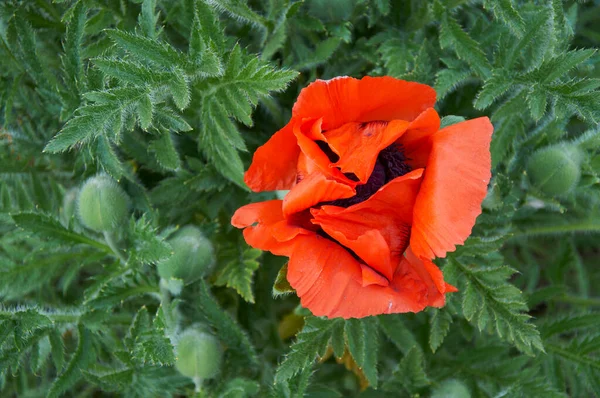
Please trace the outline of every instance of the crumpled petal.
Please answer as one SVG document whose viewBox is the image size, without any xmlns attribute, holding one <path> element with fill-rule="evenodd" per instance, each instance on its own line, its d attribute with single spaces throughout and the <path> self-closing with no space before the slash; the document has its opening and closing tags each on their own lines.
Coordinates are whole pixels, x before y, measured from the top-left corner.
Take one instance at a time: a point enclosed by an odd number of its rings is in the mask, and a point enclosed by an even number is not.
<svg viewBox="0 0 600 398">
<path fill-rule="evenodd" d="M 329 178 L 320 171 L 314 171 L 293 187 L 283 200 L 283 213 L 285 217 L 309 208 L 321 202 L 332 201 L 338 199 L 348 198 L 357 194 L 352 187 Z"/>
<path fill-rule="evenodd" d="M 324 134 L 331 149 L 340 157 L 338 161 L 332 164 L 332 167 L 339 167 L 343 173 L 354 173 L 362 183 L 366 183 L 374 168 L 379 152 L 394 143 L 407 129 L 410 123 L 402 120 L 394 120 L 387 123 L 379 123 L 375 122 L 366 124 L 358 123 L 347 123 L 336 129 L 329 131 Z"/>
<path fill-rule="evenodd" d="M 409 235 L 413 217 L 412 210 L 419 191 L 423 169 L 417 169 L 391 181 L 364 202 L 345 208 L 334 206 L 323 206 L 319 209 L 310 210 L 314 217 L 313 223 L 318 224 L 326 233 L 351 250 L 367 264 L 388 279 L 392 279 L 398 262 L 409 242 Z"/>
<path fill-rule="evenodd" d="M 302 306 L 311 310 L 314 315 L 319 316 L 350 318 L 359 318 L 373 315 L 422 311 L 427 306 L 443 306 L 445 301 L 444 294 L 440 291 L 427 271 L 423 261 L 413 256 L 410 258 L 402 257 L 395 274 L 388 286 L 382 286 L 378 284 L 368 284 L 363 287 L 363 274 L 360 262 L 338 244 L 328 239 L 315 235 L 302 235 L 297 238 L 288 264 L 287 279 L 300 298 Z"/>
<path fill-rule="evenodd" d="M 493 128 L 487 116 L 452 125 L 441 130 L 431 136 L 432 144 L 431 151 L 421 187 L 415 203 L 413 225 L 411 233 L 410 246 L 418 257 L 430 259 L 437 257 L 444 257 L 446 253 L 455 249 L 455 245 L 464 243 L 471 231 L 477 217 L 481 212 L 481 203 L 486 195 L 491 175 L 491 156 L 489 150 Z"/>
<path fill-rule="evenodd" d="M 293 245 L 293 240 L 296 236 L 310 232 L 296 225 L 292 225 L 283 215 L 282 210 L 282 200 L 271 200 L 262 202 L 254 203 L 239 208 L 234 214 L 232 218 L 232 225 L 238 228 L 244 228 L 243 234 L 246 241 L 249 245 L 255 248 L 272 252 L 273 254 L 289 256 Z"/>
<path fill-rule="evenodd" d="M 363 122 L 401 120 L 412 121 L 425 109 L 433 107 L 436 99 L 436 92 L 429 86 L 413 82 L 409 82 L 389 77 L 367 77 L 358 80 L 350 77 L 340 77 L 325 81 L 317 80 L 301 91 L 293 109 L 293 116 L 301 118 L 310 117 L 323 118 L 323 130 L 329 130 L 339 127 L 348 122 Z"/>
<path fill-rule="evenodd" d="M 295 121 L 293 120 L 277 132 L 263 145 L 257 149 L 253 156 L 252 162 L 249 168 L 244 175 L 244 180 L 248 187 L 254 191 L 287 190 L 291 188 L 296 181 L 297 169 L 296 171 L 298 156 L 300 151 L 293 132 Z"/>
</svg>

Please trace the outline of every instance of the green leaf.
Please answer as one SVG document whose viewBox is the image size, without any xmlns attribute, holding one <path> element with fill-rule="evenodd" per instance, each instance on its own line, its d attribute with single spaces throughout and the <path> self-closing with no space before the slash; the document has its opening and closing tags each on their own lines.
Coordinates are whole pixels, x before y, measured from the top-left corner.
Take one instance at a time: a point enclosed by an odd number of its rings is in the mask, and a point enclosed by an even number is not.
<svg viewBox="0 0 600 398">
<path fill-rule="evenodd" d="M 514 35 L 518 37 L 521 37 L 525 29 L 525 22 L 521 16 L 514 7 L 513 0 L 487 0 L 483 3 L 485 7 L 492 10 L 496 18 L 506 24 Z"/>
<path fill-rule="evenodd" d="M 148 61 L 169 70 L 175 67 L 180 67 L 185 70 L 190 66 L 185 56 L 170 45 L 164 42 L 155 40 L 124 31 L 116 30 L 108 30 L 106 34 L 119 46 L 141 60 Z"/>
<path fill-rule="evenodd" d="M 64 351 L 64 346 L 62 338 L 59 331 L 54 329 L 49 332 L 48 336 L 51 346 L 51 352 L 53 361 L 56 368 L 59 373 L 63 368 L 65 360 Z"/>
<path fill-rule="evenodd" d="M 172 137 L 169 132 L 165 132 L 158 138 L 152 141 L 148 147 L 148 151 L 154 153 L 156 159 L 160 165 L 162 167 L 168 170 L 177 170 L 181 165 L 179 155 L 174 145 Z"/>
<path fill-rule="evenodd" d="M 379 317 L 379 322 L 382 329 L 387 336 L 402 353 L 407 354 L 413 347 L 417 345 L 417 342 L 415 337 L 403 320 L 401 315 L 395 314 L 391 314 Z"/>
<path fill-rule="evenodd" d="M 46 397 L 58 397 L 77 382 L 82 376 L 81 371 L 88 368 L 91 362 L 93 362 L 95 358 L 95 352 L 92 343 L 92 336 L 90 331 L 80 324 L 78 327 L 78 344 L 76 350 L 68 364 L 66 369 L 59 375 L 50 388 Z"/>
<path fill-rule="evenodd" d="M 291 347 L 290 351 L 279 365 L 275 378 L 275 383 L 282 383 L 290 379 L 295 375 L 311 367 L 318 356 L 324 355 L 335 329 L 343 325 L 344 320 L 338 319 L 329 320 L 313 317 L 307 317 L 303 329 L 297 336 L 296 341 Z"/>
<path fill-rule="evenodd" d="M 344 332 L 350 353 L 360 369 L 364 372 L 365 376 L 373 388 L 377 388 L 377 378 L 378 342 L 378 329 L 377 318 L 373 317 L 358 319 L 350 319 L 345 322 Z"/>
<path fill-rule="evenodd" d="M 66 151 L 77 144 L 87 142 L 104 131 L 105 125 L 115 116 L 114 111 L 105 107 L 100 108 L 89 106 L 85 111 L 98 110 L 94 113 L 77 116 L 67 122 L 60 132 L 50 140 L 44 149 L 44 152 L 55 153 Z"/>
<path fill-rule="evenodd" d="M 143 0 L 141 11 L 139 15 L 139 24 L 144 35 L 151 39 L 155 39 L 157 35 L 156 26 L 159 14 L 157 12 L 155 15 L 156 0 Z"/>
<path fill-rule="evenodd" d="M 450 329 L 450 326 L 452 322 L 452 317 L 450 313 L 447 309 L 435 309 L 437 310 L 432 310 L 433 314 L 430 319 L 429 345 L 434 354 L 442 344 L 444 340 Z"/>
<path fill-rule="evenodd" d="M 536 121 L 540 120 L 545 114 L 548 101 L 548 97 L 546 91 L 540 87 L 535 84 L 531 89 L 527 97 L 528 104 L 531 112 L 532 118 Z"/>
<path fill-rule="evenodd" d="M 415 394 L 420 390 L 430 384 L 430 382 L 424 370 L 424 364 L 423 351 L 413 346 L 402 359 L 390 378 L 383 384 L 382 389 L 386 391 L 398 391 L 402 389 L 406 390 L 411 395 Z"/>
<path fill-rule="evenodd" d="M 214 16 L 204 7 L 202 2 L 195 2 L 196 7 L 193 24 L 191 30 L 189 46 L 189 55 L 191 59 L 197 66 L 196 74 L 203 76 L 216 76 L 223 74 L 223 67 L 218 52 L 219 47 L 223 45 L 222 31 L 217 25 L 217 21 L 213 20 Z"/>
<path fill-rule="evenodd" d="M 136 220 L 132 219 L 129 225 L 130 232 L 134 245 L 130 253 L 130 262 L 141 264 L 154 264 L 170 256 L 172 251 L 171 247 L 162 237 L 157 234 L 157 230 L 144 216 Z"/>
<path fill-rule="evenodd" d="M 435 85 L 435 89 L 439 100 L 443 99 L 450 93 L 457 89 L 461 84 L 463 84 L 471 77 L 472 73 L 470 70 L 454 69 L 442 69 L 437 73 Z"/>
<path fill-rule="evenodd" d="M 343 320 L 339 319 L 327 320 L 311 316 L 306 319 L 305 325 L 301 332 L 297 335 L 297 340 L 291 347 L 290 351 L 285 357 L 277 369 L 275 379 L 275 383 L 282 383 L 290 379 L 299 373 L 303 372 L 312 366 L 317 356 L 323 356 L 335 329 L 343 324 Z"/>
<path fill-rule="evenodd" d="M 221 340 L 242 360 L 251 365 L 258 365 L 258 361 L 256 352 L 247 335 L 233 319 L 225 312 L 220 307 L 210 293 L 208 286 L 203 280 L 198 283 L 200 287 L 199 294 L 196 298 L 200 311 L 206 322 L 212 326 Z"/>
<path fill-rule="evenodd" d="M 585 50 L 574 50 L 562 53 L 545 61 L 536 69 L 522 76 L 521 79 L 526 80 L 532 79 L 541 83 L 550 83 L 566 74 L 568 72 L 594 55 L 596 51 L 595 49 L 589 49 Z"/>
<path fill-rule="evenodd" d="M 461 116 L 449 115 L 442 117 L 442 119 L 440 125 L 440 129 L 465 121 L 465 118 Z"/>
<path fill-rule="evenodd" d="M 463 313 L 467 320 L 482 330 L 487 326 L 488 320 L 494 324 L 493 330 L 503 339 L 515 345 L 517 349 L 529 355 L 534 355 L 534 349 L 544 351 L 538 330 L 532 323 L 528 322 L 531 317 L 523 312 L 527 307 L 521 292 L 515 287 L 506 281 L 515 271 L 511 268 L 506 266 L 480 267 L 467 266 L 456 260 L 449 260 L 444 273 L 460 273 L 465 280 L 467 286 L 462 290 L 463 298 Z"/>
<path fill-rule="evenodd" d="M 496 100 L 513 86 L 514 82 L 511 76 L 502 70 L 494 71 L 494 72 L 491 78 L 487 79 L 482 89 L 478 94 L 475 102 L 474 107 L 481 110 L 485 109 L 491 105 Z"/>
<path fill-rule="evenodd" d="M 41 237 L 54 240 L 59 240 L 66 243 L 85 244 L 106 252 L 111 252 L 110 248 L 102 243 L 96 241 L 79 234 L 61 225 L 59 221 L 47 215 L 39 213 L 24 212 L 24 213 L 13 214 L 12 217 L 17 226 L 34 233 Z"/>
<path fill-rule="evenodd" d="M 250 303 L 254 303 L 254 296 L 252 292 L 252 279 L 253 273 L 257 270 L 260 265 L 258 259 L 262 254 L 261 250 L 250 248 L 245 248 L 241 245 L 237 245 L 226 252 L 221 252 L 219 256 L 225 264 L 217 273 L 215 284 L 218 286 L 226 286 L 235 289 L 242 298 Z"/>
<path fill-rule="evenodd" d="M 491 72 L 491 66 L 484 52 L 482 51 L 478 42 L 471 38 L 469 34 L 465 32 L 454 18 L 447 13 L 444 13 L 441 24 L 440 37 L 440 45 L 442 49 L 453 48 L 459 58 L 467 62 L 480 77 L 487 78 Z"/>
<path fill-rule="evenodd" d="M 220 11 L 225 12 L 234 18 L 241 20 L 259 27 L 263 27 L 267 24 L 265 18 L 258 14 L 248 7 L 246 1 L 238 0 L 206 0 L 206 2 Z"/>
<path fill-rule="evenodd" d="M 282 266 L 277 275 L 275 282 L 274 282 L 272 291 L 274 297 L 279 297 L 277 296 L 286 295 L 295 292 L 295 291 L 288 282 L 287 278 L 288 262 Z"/>
</svg>

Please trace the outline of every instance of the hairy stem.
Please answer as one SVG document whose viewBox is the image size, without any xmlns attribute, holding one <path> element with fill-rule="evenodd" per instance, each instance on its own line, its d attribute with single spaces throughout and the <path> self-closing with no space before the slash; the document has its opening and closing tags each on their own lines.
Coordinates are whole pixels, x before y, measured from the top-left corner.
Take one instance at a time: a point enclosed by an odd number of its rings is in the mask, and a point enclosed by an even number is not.
<svg viewBox="0 0 600 398">
<path fill-rule="evenodd" d="M 124 256 L 121 251 L 118 247 L 115 241 L 113 236 L 110 232 L 104 231 L 103 235 L 105 240 L 107 244 L 115 255 L 122 263 L 123 265 L 127 265 L 127 260 Z"/>
</svg>

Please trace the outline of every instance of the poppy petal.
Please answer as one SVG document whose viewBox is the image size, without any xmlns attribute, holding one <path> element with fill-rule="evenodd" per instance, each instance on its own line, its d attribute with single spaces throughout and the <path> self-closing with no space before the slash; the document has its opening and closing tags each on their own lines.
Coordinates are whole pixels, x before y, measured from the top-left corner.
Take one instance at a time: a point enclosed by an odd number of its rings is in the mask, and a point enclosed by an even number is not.
<svg viewBox="0 0 600 398">
<path fill-rule="evenodd" d="M 285 197 L 283 201 L 283 213 L 286 217 L 291 214 L 296 213 L 309 208 L 317 203 L 352 197 L 356 194 L 355 190 L 351 187 L 329 178 L 319 171 L 315 171 L 306 177 L 291 189 Z"/>
<path fill-rule="evenodd" d="M 325 81 L 317 80 L 302 90 L 293 108 L 293 116 L 298 117 L 323 117 L 323 130 L 329 130 L 339 127 L 348 122 L 361 122 L 403 120 L 412 121 L 425 109 L 433 107 L 436 98 L 436 94 L 433 88 L 422 84 L 400 80 L 387 77 L 365 77 L 359 80 L 351 77 L 340 77 Z"/>
<path fill-rule="evenodd" d="M 413 169 L 425 167 L 430 154 L 432 143 L 431 138 L 439 129 L 441 120 L 435 109 L 429 108 L 417 117 L 408 127 L 406 132 L 399 138 L 398 142 L 401 146 L 408 163 Z"/>
<path fill-rule="evenodd" d="M 394 120 L 388 123 L 373 122 L 366 125 L 359 123 L 348 123 L 336 129 L 325 132 L 325 136 L 329 145 L 335 153 L 339 155 L 340 159 L 331 166 L 341 168 L 342 172 L 355 174 L 361 182 L 366 183 L 374 168 L 379 152 L 394 143 L 406 130 L 410 123 L 402 120 Z"/>
<path fill-rule="evenodd" d="M 286 190 L 291 188 L 295 182 L 297 173 L 296 168 L 298 157 L 300 150 L 293 132 L 293 127 L 296 122 L 292 119 L 287 125 L 273 135 L 265 144 L 258 148 L 254 154 L 252 162 L 249 168 L 244 175 L 244 180 L 250 189 L 256 192 L 274 190 Z"/>
<path fill-rule="evenodd" d="M 331 167 L 332 162 L 327 155 L 314 140 L 326 141 L 321 131 L 322 119 L 306 119 L 296 125 L 293 130 L 298 145 L 301 151 L 298 161 L 299 172 L 298 179 L 304 178 L 307 171 L 318 169 L 324 174 L 352 186 L 357 184 L 347 177 L 337 168 Z"/>
<path fill-rule="evenodd" d="M 424 267 L 418 259 L 416 264 L 403 257 L 389 287 L 376 283 L 368 283 L 363 286 L 363 267 L 353 256 L 334 241 L 315 235 L 298 236 L 288 264 L 287 279 L 300 298 L 302 305 L 317 316 L 357 318 L 373 315 L 422 311 L 427 306 L 442 306 L 444 300 L 443 296 L 435 287 L 431 279 L 424 280 L 416 269 Z M 377 275 L 367 270 L 373 279 L 377 280 Z"/>
<path fill-rule="evenodd" d="M 272 200 L 270 201 L 253 203 L 242 207 L 235 212 L 231 220 L 232 225 L 238 228 L 245 228 L 243 234 L 246 241 L 249 245 L 257 249 L 270 251 L 274 254 L 279 255 L 285 255 L 289 256 L 294 239 L 297 235 L 309 232 L 297 226 L 290 225 L 283 215 L 282 210 L 282 200 Z"/>
<path fill-rule="evenodd" d="M 367 200 L 358 204 L 345 208 L 334 206 L 323 206 L 319 209 L 310 210 L 315 218 L 311 221 L 321 226 L 326 233 L 351 250 L 376 271 L 391 280 L 395 271 L 395 265 L 409 243 L 410 226 L 412 222 L 414 204 L 419 191 L 423 169 L 418 169 L 392 180 Z"/>
<path fill-rule="evenodd" d="M 485 117 L 463 122 L 444 128 L 432 136 L 432 146 L 421 188 L 415 203 L 413 225 L 411 233 L 410 246 L 417 256 L 424 258 L 444 257 L 446 253 L 455 249 L 455 245 L 463 243 L 470 234 L 476 218 L 481 212 L 481 203 L 485 196 L 490 178 L 491 160 L 489 149 L 493 127 L 488 118 Z"/>
</svg>

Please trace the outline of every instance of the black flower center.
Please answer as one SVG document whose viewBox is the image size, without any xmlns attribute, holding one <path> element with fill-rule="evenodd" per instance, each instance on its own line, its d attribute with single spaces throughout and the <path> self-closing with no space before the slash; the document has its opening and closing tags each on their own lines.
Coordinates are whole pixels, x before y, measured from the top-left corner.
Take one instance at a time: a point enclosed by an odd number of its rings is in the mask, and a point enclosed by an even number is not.
<svg viewBox="0 0 600 398">
<path fill-rule="evenodd" d="M 374 169 L 367 182 L 356 186 L 356 195 L 349 198 L 320 203 L 323 205 L 333 205 L 343 207 L 348 207 L 363 202 L 369 198 L 388 182 L 411 171 L 411 167 L 406 163 L 406 159 L 402 147 L 396 144 L 392 144 L 381 151 L 376 161 Z M 331 162 L 336 162 L 339 158 L 324 141 L 315 141 L 328 157 Z M 359 179 L 352 173 L 345 173 L 346 177 L 356 181 Z"/>
</svg>

